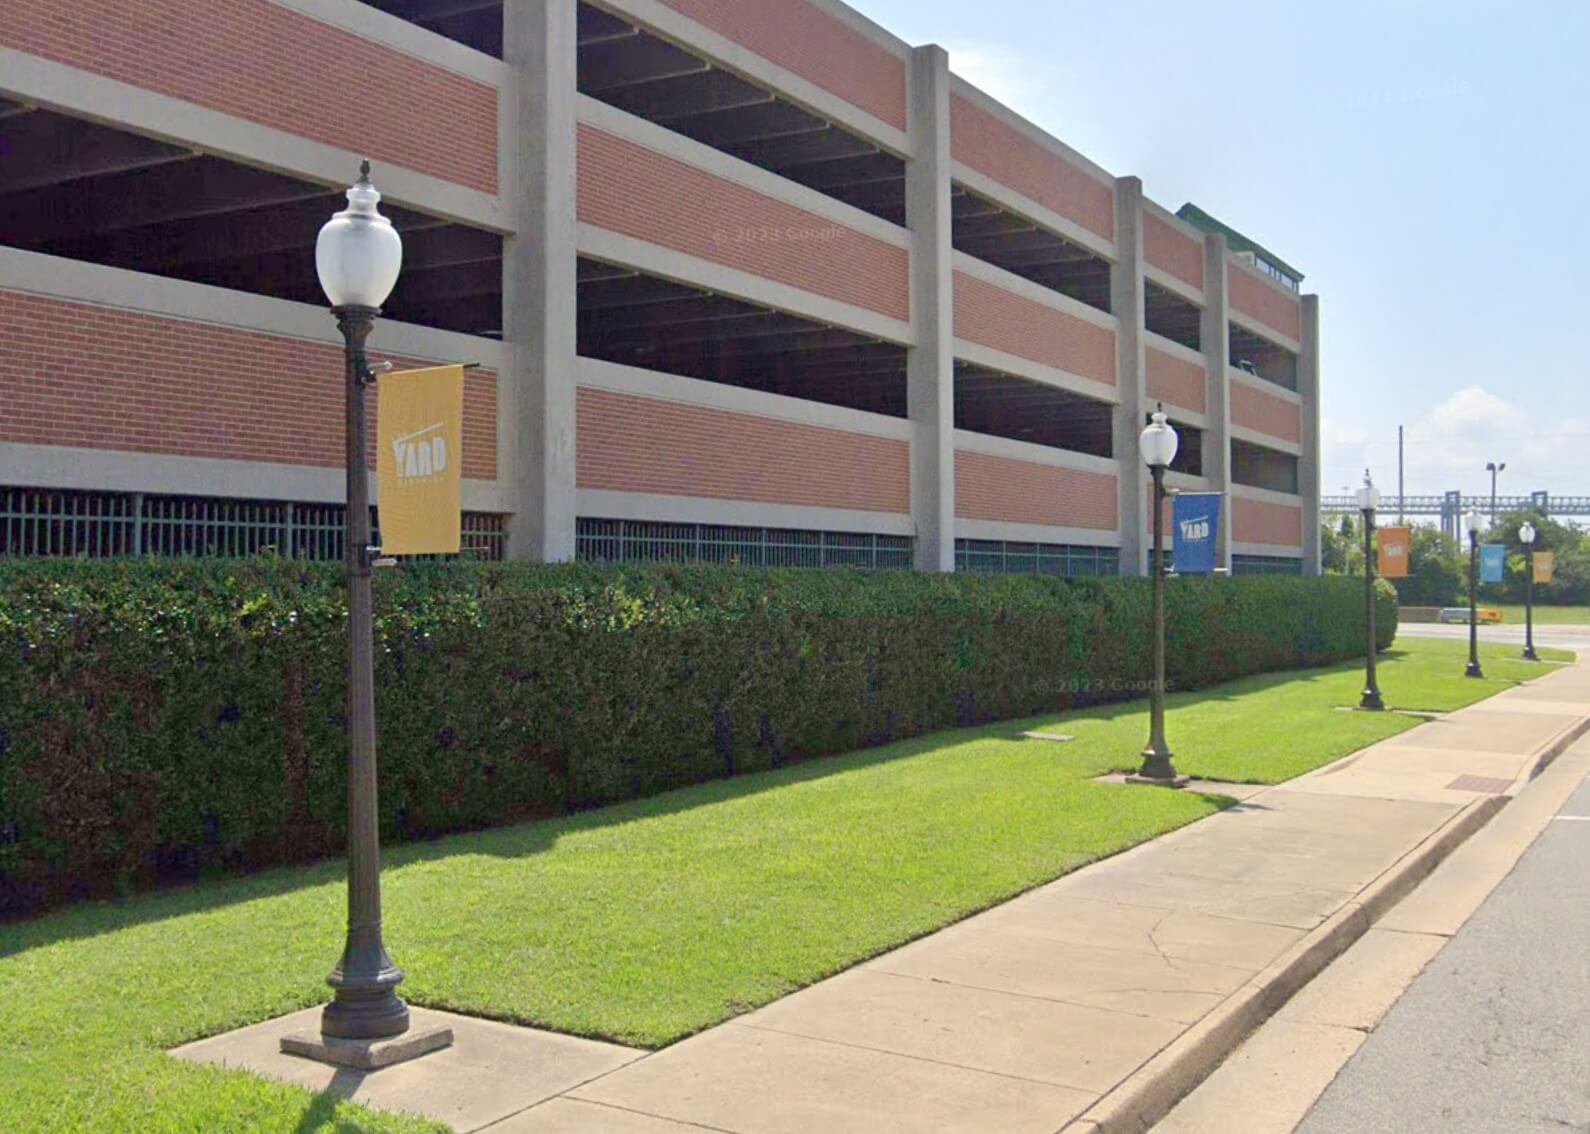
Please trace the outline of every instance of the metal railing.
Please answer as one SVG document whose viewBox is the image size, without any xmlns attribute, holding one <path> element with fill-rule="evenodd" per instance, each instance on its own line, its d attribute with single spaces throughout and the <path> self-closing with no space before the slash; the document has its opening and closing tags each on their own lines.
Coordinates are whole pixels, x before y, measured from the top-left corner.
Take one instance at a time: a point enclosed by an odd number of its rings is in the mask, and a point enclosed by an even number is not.
<svg viewBox="0 0 1590 1134">
<path fill-rule="evenodd" d="M 1119 550 L 1113 547 L 1027 543 L 1007 541 L 957 539 L 955 547 L 955 567 L 957 571 L 996 574 L 1013 573 L 1076 577 L 1119 574 Z"/>
<path fill-rule="evenodd" d="M 581 560 L 607 562 L 663 562 L 728 564 L 755 567 L 824 567 L 843 566 L 876 569 L 910 569 L 913 561 L 913 540 L 909 536 L 596 518 L 580 518 L 577 522 L 577 557 Z"/>
<path fill-rule="evenodd" d="M 310 560 L 334 560 L 342 558 L 345 506 L 338 504 L 0 486 L 0 556 L 69 557 L 159 556 L 244 557 L 267 554 Z M 465 512 L 462 518 L 462 558 L 502 560 L 507 536 L 503 515 Z M 372 509 L 373 522 L 378 523 L 378 510 Z"/>
</svg>

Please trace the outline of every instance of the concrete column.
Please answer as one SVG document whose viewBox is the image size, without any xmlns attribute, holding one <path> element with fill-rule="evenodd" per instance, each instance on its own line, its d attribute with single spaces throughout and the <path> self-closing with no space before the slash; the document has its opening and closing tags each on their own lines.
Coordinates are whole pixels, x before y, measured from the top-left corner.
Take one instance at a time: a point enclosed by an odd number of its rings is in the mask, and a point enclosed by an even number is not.
<svg viewBox="0 0 1590 1134">
<path fill-rule="evenodd" d="M 1298 393 L 1302 399 L 1301 418 L 1301 456 L 1299 464 L 1299 486 L 1303 515 L 1303 572 L 1307 575 L 1322 574 L 1321 518 L 1320 507 L 1321 485 L 1321 463 L 1318 310 L 1318 295 L 1303 295 L 1301 299 L 1301 351 L 1298 362 Z"/>
<path fill-rule="evenodd" d="M 516 234 L 505 240 L 503 266 L 505 370 L 499 381 L 499 412 L 509 415 L 503 476 L 509 481 L 515 508 L 508 535 L 509 557 L 547 561 L 571 560 L 575 555 L 576 157 L 576 0 L 539 0 L 503 5 L 505 61 L 514 69 L 502 116 L 503 191 Z"/>
<path fill-rule="evenodd" d="M 1149 522 L 1147 496 L 1150 477 L 1138 451 L 1138 439 L 1151 406 L 1147 399 L 1144 330 L 1145 305 L 1142 230 L 1142 183 L 1138 177 L 1121 177 L 1115 182 L 1115 234 L 1116 262 L 1112 270 L 1111 309 L 1117 320 L 1117 387 L 1121 398 L 1113 417 L 1113 453 L 1119 464 L 1120 574 L 1138 576 L 1146 574 L 1148 549 L 1145 531 Z"/>
<path fill-rule="evenodd" d="M 911 509 L 916 532 L 915 561 L 919 571 L 954 571 L 954 449 L 953 252 L 951 242 L 950 84 L 947 52 L 935 44 L 913 50 L 910 72 L 909 132 L 914 155 L 906 164 L 907 224 L 912 233 L 910 309 L 914 341 L 908 352 L 908 416 L 912 426 L 911 459 Z"/>
<path fill-rule="evenodd" d="M 1226 493 L 1223 521 L 1217 538 L 1216 565 L 1231 568 L 1231 532 L 1234 503 L 1230 495 L 1231 451 L 1229 382 L 1229 306 L 1227 280 L 1227 241 L 1224 234 L 1212 233 L 1205 236 L 1204 303 L 1200 325 L 1200 339 L 1206 362 L 1208 428 L 1204 434 L 1203 471 L 1214 490 Z"/>
</svg>

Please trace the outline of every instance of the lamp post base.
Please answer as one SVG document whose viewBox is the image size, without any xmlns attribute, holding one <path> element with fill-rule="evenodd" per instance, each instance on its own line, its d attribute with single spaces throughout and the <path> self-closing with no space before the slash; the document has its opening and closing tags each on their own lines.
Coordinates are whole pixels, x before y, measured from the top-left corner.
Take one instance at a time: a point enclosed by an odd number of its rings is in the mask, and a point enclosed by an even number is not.
<svg viewBox="0 0 1590 1134">
<path fill-rule="evenodd" d="M 1190 782 L 1190 777 L 1186 775 L 1176 774 L 1166 777 L 1150 776 L 1140 772 L 1126 775 L 1123 782 L 1127 784 L 1164 787 L 1180 789 Z"/>
<path fill-rule="evenodd" d="M 1538 655 L 1532 645 L 1526 647 L 1521 655 L 1523 659 L 1531 661 L 1539 661 Z"/>
<path fill-rule="evenodd" d="M 1464 676 L 1471 678 L 1483 678 L 1483 673 L 1479 662 L 1475 661 L 1469 661 L 1466 666 Z"/>
<path fill-rule="evenodd" d="M 1365 710 L 1383 711 L 1385 707 L 1382 696 L 1378 688 L 1371 687 L 1363 691 L 1358 709 Z"/>
<path fill-rule="evenodd" d="M 1138 771 L 1126 777 L 1126 783 L 1145 784 L 1161 786 L 1180 787 L 1189 782 L 1189 777 L 1179 774 L 1173 766 L 1172 755 L 1167 746 L 1151 744 L 1143 753 L 1143 761 Z"/>
</svg>

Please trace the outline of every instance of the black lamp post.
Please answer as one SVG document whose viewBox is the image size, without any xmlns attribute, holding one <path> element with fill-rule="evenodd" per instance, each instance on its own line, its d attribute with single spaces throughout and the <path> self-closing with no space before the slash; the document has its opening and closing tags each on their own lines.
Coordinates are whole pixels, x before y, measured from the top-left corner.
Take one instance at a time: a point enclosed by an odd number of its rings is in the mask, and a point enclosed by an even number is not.
<svg viewBox="0 0 1590 1134">
<path fill-rule="evenodd" d="M 1491 480 L 1490 513 L 1490 524 L 1494 529 L 1497 519 L 1497 482 L 1498 474 L 1506 468 L 1506 462 L 1487 462 L 1486 469 L 1490 474 Z"/>
<path fill-rule="evenodd" d="M 1527 557 L 1526 568 L 1526 641 L 1522 657 L 1527 660 L 1538 661 L 1532 638 L 1532 615 L 1535 553 L 1534 544 L 1537 533 L 1532 523 L 1526 521 L 1519 527 L 1519 539 L 1525 545 Z"/>
<path fill-rule="evenodd" d="M 335 996 L 322 1012 L 321 1033 L 341 1039 L 373 1040 L 400 1035 L 409 1028 L 409 1010 L 395 990 L 405 976 L 386 953 L 382 939 L 373 662 L 372 566 L 380 550 L 372 546 L 366 444 L 365 388 L 375 379 L 363 349 L 380 307 L 393 289 L 401 269 L 402 247 L 399 235 L 377 207 L 381 197 L 370 182 L 367 160 L 357 183 L 347 191 L 348 206 L 322 227 L 316 245 L 316 271 L 345 341 L 346 468 L 347 504 L 344 551 L 351 631 L 348 700 L 348 924 L 344 952 L 328 979 Z"/>
<path fill-rule="evenodd" d="M 1374 585 L 1375 575 L 1372 540 L 1380 494 L 1366 468 L 1363 483 L 1356 494 L 1364 531 L 1365 590 L 1366 616 L 1366 685 L 1358 708 L 1366 710 L 1381 710 L 1385 708 L 1376 678 L 1376 630 Z"/>
<path fill-rule="evenodd" d="M 1477 651 L 1477 599 L 1478 567 L 1478 537 L 1481 521 L 1477 509 L 1471 508 L 1465 517 L 1465 526 L 1469 537 L 1470 547 L 1469 586 L 1469 658 L 1465 671 L 1465 677 L 1478 678 L 1483 677 Z"/>
<path fill-rule="evenodd" d="M 1154 674 L 1151 689 L 1151 722 L 1149 743 L 1143 754 L 1143 763 L 1135 775 L 1128 778 L 1130 782 L 1178 787 L 1187 782 L 1187 777 L 1179 776 L 1173 765 L 1171 752 L 1165 738 L 1164 709 L 1165 663 L 1164 609 L 1163 508 L 1165 497 L 1164 474 L 1177 453 L 1178 437 L 1160 406 L 1140 435 L 1140 451 L 1153 479 L 1152 555 L 1153 595 L 1152 653 Z"/>
</svg>

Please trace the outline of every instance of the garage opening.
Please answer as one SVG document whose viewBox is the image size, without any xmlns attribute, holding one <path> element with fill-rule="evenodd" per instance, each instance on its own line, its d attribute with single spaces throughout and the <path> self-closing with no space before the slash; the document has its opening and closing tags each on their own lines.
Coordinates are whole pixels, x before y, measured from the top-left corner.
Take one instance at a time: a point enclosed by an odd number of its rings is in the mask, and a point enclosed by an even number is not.
<svg viewBox="0 0 1590 1134">
<path fill-rule="evenodd" d="M 954 426 L 960 429 L 1103 457 L 1113 457 L 1113 405 L 1022 377 L 1018 377 L 958 360 L 955 365 Z"/>
<path fill-rule="evenodd" d="M 1105 259 L 957 183 L 952 188 L 952 247 L 1107 313 L 1111 311 L 1111 264 Z"/>
<path fill-rule="evenodd" d="M 593 259 L 581 258 L 578 265 L 578 352 L 585 357 L 898 417 L 906 417 L 906 347 Z"/>
</svg>

